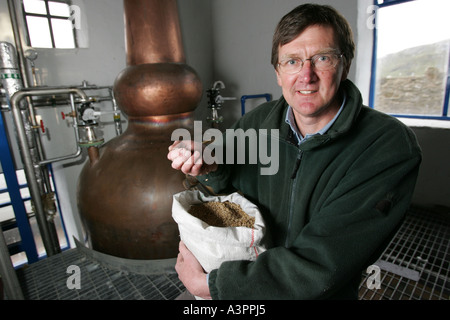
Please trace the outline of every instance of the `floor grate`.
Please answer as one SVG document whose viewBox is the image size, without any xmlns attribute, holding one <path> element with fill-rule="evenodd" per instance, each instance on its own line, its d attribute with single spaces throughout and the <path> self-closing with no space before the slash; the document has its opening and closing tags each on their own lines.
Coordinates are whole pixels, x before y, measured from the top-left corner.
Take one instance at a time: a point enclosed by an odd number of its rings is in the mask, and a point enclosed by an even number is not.
<svg viewBox="0 0 450 320">
<path fill-rule="evenodd" d="M 45 259 L 26 267 L 17 270 L 18 277 L 21 284 L 25 299 L 30 300 L 172 300 L 185 290 L 175 271 L 164 271 L 159 274 L 138 274 L 109 268 L 87 257 L 75 248 Z M 70 276 L 75 274 L 67 270 L 70 265 L 79 266 L 80 275 L 79 288 L 70 289 L 67 283 Z"/>
<path fill-rule="evenodd" d="M 450 228 L 449 213 L 444 214 L 426 211 L 412 207 L 401 227 L 376 263 L 381 268 L 380 279 L 380 288 L 376 289 L 367 284 L 373 274 L 366 274 L 359 287 L 359 299 L 364 300 L 450 300 L 449 266 L 450 262 Z"/>
</svg>

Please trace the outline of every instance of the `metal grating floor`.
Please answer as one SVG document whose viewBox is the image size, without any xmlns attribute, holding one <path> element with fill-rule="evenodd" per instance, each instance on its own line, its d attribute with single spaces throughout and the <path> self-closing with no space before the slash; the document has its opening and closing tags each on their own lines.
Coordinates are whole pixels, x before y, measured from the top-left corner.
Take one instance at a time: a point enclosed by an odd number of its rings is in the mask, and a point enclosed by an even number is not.
<svg viewBox="0 0 450 320">
<path fill-rule="evenodd" d="M 21 284 L 25 299 L 30 300 L 174 300 L 184 289 L 175 271 L 163 271 L 159 274 L 137 274 L 127 271 L 112 269 L 91 259 L 75 248 L 45 259 L 26 267 L 17 270 L 18 277 Z M 66 282 L 73 273 L 66 270 L 72 265 L 78 266 L 80 270 L 80 288 L 69 289 Z"/>
<path fill-rule="evenodd" d="M 449 250 L 450 242 L 450 228 L 449 213 L 435 213 L 415 208 L 412 208 L 395 236 L 376 263 L 381 268 L 380 289 L 369 289 L 367 283 L 371 275 L 367 274 L 360 285 L 358 297 L 362 300 L 450 300 L 450 285 L 449 274 L 450 254 Z"/>
</svg>

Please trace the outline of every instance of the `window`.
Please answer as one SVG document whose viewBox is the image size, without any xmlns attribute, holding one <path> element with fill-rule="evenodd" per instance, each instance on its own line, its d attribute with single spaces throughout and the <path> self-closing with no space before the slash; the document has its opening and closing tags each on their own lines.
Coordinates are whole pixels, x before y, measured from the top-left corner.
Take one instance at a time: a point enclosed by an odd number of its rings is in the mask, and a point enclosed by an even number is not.
<svg viewBox="0 0 450 320">
<path fill-rule="evenodd" d="M 450 1 L 446 0 L 375 0 L 375 11 L 374 45 L 370 99 L 370 105 L 379 110 L 399 117 L 420 118 L 450 120 L 450 116 L 448 112 L 450 81 L 449 74 L 450 20 L 447 15 L 450 10 Z"/>
<path fill-rule="evenodd" d="M 29 43 L 32 47 L 49 48 L 75 48 L 77 47 L 73 21 L 73 8 L 68 1 L 30 0 L 23 0 L 23 10 L 29 38 Z"/>
</svg>

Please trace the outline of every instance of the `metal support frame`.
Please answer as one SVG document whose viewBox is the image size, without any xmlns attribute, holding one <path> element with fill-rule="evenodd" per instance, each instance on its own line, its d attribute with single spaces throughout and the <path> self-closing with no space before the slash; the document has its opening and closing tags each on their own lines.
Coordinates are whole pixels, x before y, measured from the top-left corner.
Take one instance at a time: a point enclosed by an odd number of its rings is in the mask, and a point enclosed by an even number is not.
<svg viewBox="0 0 450 320">
<path fill-rule="evenodd" d="M 0 159 L 11 202 L 15 215 L 17 225 L 20 233 L 21 241 L 21 246 L 27 256 L 28 261 L 31 263 L 38 261 L 38 254 L 36 246 L 24 203 L 20 191 L 20 186 L 16 175 L 16 171 L 6 133 L 2 112 L 0 112 Z"/>
</svg>

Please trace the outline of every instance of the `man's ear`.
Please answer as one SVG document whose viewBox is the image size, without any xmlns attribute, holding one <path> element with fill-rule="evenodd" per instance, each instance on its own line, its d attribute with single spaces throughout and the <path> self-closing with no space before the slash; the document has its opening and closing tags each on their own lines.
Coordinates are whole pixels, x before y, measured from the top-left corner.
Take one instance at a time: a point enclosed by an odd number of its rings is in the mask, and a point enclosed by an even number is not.
<svg viewBox="0 0 450 320">
<path fill-rule="evenodd" d="M 282 86 L 282 85 L 281 77 L 277 69 L 275 69 L 275 71 L 277 78 L 277 82 L 280 87 Z"/>
<path fill-rule="evenodd" d="M 347 79 L 348 75 L 350 70 L 351 64 L 346 64 L 344 67 L 344 68 L 341 78 L 341 82 Z"/>
</svg>

